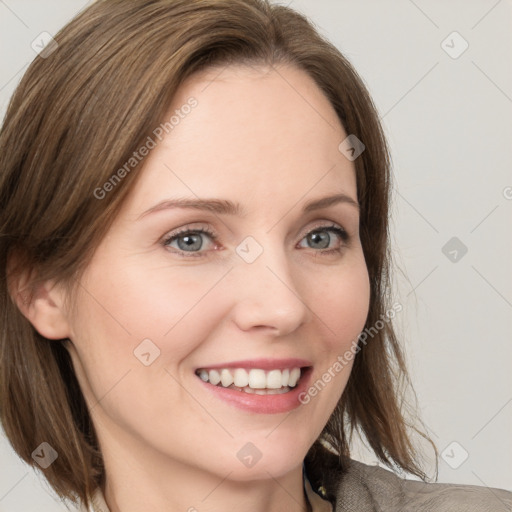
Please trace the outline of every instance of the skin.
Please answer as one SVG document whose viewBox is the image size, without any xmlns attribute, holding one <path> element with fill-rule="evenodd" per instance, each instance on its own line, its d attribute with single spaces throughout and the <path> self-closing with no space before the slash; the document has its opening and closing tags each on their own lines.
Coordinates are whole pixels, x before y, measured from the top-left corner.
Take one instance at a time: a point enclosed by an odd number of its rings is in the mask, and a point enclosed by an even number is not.
<svg viewBox="0 0 512 512">
<path fill-rule="evenodd" d="M 68 348 L 96 427 L 106 465 L 107 479 L 104 491 L 111 512 L 194 510 L 303 511 L 302 463 L 307 452 L 324 427 L 346 385 L 352 365 L 347 365 L 308 403 L 288 413 L 256 414 L 234 407 L 207 392 L 193 370 L 222 362 L 259 358 L 305 358 L 313 363 L 312 383 L 321 377 L 352 344 L 364 327 L 369 305 L 369 279 L 358 232 L 359 212 L 352 204 L 340 203 L 309 213 L 301 212 L 305 202 L 341 192 L 357 201 L 355 166 L 337 148 L 347 136 L 327 98 L 306 73 L 286 64 L 275 68 L 235 66 L 204 71 L 189 78 L 178 91 L 169 115 L 193 96 L 199 103 L 148 155 L 139 179 L 82 277 L 72 308 L 61 289 L 48 283 L 28 314 L 37 329 L 49 338 L 69 337 Z M 246 217 L 186 209 L 164 209 L 141 215 L 165 199 L 177 197 L 220 198 L 242 203 Z M 203 234 L 199 258 L 180 249 L 177 239 L 167 247 L 164 238 L 187 226 L 191 229 L 210 228 L 219 236 L 216 241 Z M 250 265 L 237 254 L 236 247 L 249 235 L 264 249 L 261 255 Z M 308 233 L 320 227 L 333 225 L 343 228 L 350 236 L 346 242 L 333 232 L 321 230 L 333 253 L 307 238 Z M 152 340 L 161 354 L 147 367 L 132 353 L 144 338 Z M 242 464 L 236 454 L 249 441 L 263 454 L 251 469 Z"/>
</svg>

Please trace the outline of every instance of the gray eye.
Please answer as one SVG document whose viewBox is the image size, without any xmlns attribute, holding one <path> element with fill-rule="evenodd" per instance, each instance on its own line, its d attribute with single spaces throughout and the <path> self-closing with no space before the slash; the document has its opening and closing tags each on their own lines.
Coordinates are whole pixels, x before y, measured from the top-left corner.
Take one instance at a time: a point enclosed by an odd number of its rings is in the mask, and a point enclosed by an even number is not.
<svg viewBox="0 0 512 512">
<path fill-rule="evenodd" d="M 331 238 L 327 231 L 318 231 L 308 234 L 307 237 L 308 241 L 314 244 L 320 244 L 312 247 L 313 248 L 318 248 L 323 249 L 329 247 L 330 242 Z"/>
<path fill-rule="evenodd" d="M 177 242 L 179 250 L 191 251 L 195 251 L 200 250 L 203 244 L 202 235 L 200 234 L 187 234 L 176 237 Z"/>
</svg>

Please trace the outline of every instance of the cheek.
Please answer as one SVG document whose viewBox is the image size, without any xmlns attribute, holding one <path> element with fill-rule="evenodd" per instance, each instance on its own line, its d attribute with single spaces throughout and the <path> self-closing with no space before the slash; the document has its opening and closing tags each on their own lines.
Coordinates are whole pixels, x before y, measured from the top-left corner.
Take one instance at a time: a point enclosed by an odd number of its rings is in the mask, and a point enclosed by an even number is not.
<svg viewBox="0 0 512 512">
<path fill-rule="evenodd" d="M 356 341 L 365 324 L 369 309 L 370 285 L 367 268 L 362 255 L 341 269 L 335 278 L 331 273 L 328 279 L 323 280 L 321 289 L 315 288 L 316 292 L 311 296 L 311 308 L 315 314 L 326 335 L 324 349 L 332 356 L 334 352 L 338 354 L 350 348 Z"/>
<path fill-rule="evenodd" d="M 99 339 L 108 339 L 110 346 L 117 349 L 132 351 L 143 340 L 149 338 L 158 346 L 165 347 L 184 328 L 195 330 L 199 343 L 201 338 L 198 331 L 215 313 L 215 305 L 204 299 L 219 281 L 224 273 L 223 269 L 214 269 L 204 270 L 199 267 L 180 267 L 156 268 L 135 263 L 121 266 L 104 261 L 84 276 L 83 284 L 88 293 L 83 295 L 82 310 L 87 312 L 82 318 L 82 327 L 86 332 L 93 330 Z M 183 343 L 176 343 L 174 355 L 179 356 L 180 352 L 194 347 Z M 112 269 L 107 275 L 101 275 L 100 268 Z M 208 303 L 212 308 L 204 306 Z M 190 319 L 195 319 L 192 325 Z"/>
<path fill-rule="evenodd" d="M 356 354 L 357 341 L 366 321 L 369 309 L 370 285 L 368 273 L 362 252 L 340 269 L 335 279 L 331 276 L 330 280 L 324 280 L 322 289 L 317 291 L 313 300 L 313 310 L 318 317 L 317 328 L 321 330 L 322 335 L 320 339 L 322 350 L 321 361 L 313 378 L 304 403 L 314 402 L 321 408 L 317 411 L 323 422 L 326 422 L 344 390 L 350 374 Z"/>
<path fill-rule="evenodd" d="M 199 415 L 194 403 L 189 404 L 181 386 L 170 375 L 178 375 L 176 368 L 207 339 L 219 317 L 220 302 L 215 300 L 215 292 L 209 294 L 225 273 L 224 269 L 201 271 L 198 265 L 194 268 L 167 268 L 125 264 L 121 266 L 98 258 L 83 277 L 77 304 L 77 314 L 73 317 L 72 339 L 76 349 L 72 351 L 76 372 L 85 395 L 91 404 L 99 403 L 108 416 L 127 428 L 141 419 L 140 431 L 148 428 L 142 419 L 155 416 L 155 410 L 161 411 L 162 404 L 174 402 L 190 405 L 189 415 Z M 139 418 L 129 418 L 134 406 L 138 411 Z M 150 364 L 146 367 L 143 360 L 148 352 Z M 169 419 L 165 414 L 161 414 L 163 421 Z M 106 275 L 101 269 L 111 269 Z"/>
</svg>

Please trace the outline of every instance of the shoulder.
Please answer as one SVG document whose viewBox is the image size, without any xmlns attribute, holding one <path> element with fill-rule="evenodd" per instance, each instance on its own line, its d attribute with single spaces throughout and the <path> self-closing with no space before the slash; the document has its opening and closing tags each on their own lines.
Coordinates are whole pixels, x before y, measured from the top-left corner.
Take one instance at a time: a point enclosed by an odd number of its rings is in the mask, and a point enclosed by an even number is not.
<svg viewBox="0 0 512 512">
<path fill-rule="evenodd" d="M 512 492 L 500 489 L 471 485 L 432 483 L 405 479 L 388 470 L 378 466 L 371 466 L 350 459 L 347 463 L 347 471 L 342 474 L 336 491 L 337 511 L 351 510 L 345 507 L 344 503 L 346 495 L 351 495 L 357 490 L 364 504 L 371 510 L 414 512 L 510 512 L 512 508 Z"/>
<path fill-rule="evenodd" d="M 338 457 L 323 448 L 320 459 L 317 451 L 310 467 L 312 484 L 325 491 L 326 496 L 334 505 L 335 512 L 497 512 L 510 512 L 512 508 L 512 492 L 500 489 L 469 485 L 430 483 L 406 479 L 382 467 L 369 465 L 346 457 L 341 465 Z M 322 458 L 325 463 L 319 463 Z"/>
</svg>

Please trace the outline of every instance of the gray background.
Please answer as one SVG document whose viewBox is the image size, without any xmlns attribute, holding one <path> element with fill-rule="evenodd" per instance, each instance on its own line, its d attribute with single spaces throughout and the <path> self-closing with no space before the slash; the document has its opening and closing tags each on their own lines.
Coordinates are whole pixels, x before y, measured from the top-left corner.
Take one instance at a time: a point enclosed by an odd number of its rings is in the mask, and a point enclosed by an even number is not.
<svg viewBox="0 0 512 512">
<path fill-rule="evenodd" d="M 377 106 L 391 146 L 395 175 L 392 233 L 397 270 L 394 298 L 404 306 L 396 322 L 406 349 L 421 416 L 439 450 L 439 480 L 512 489 L 512 379 L 510 369 L 512 358 L 512 238 L 511 234 L 512 192 L 512 1 L 492 0 L 298 0 L 283 2 L 307 14 L 319 28 L 350 59 L 367 84 Z M 0 0 L 0 114 L 3 118 L 9 97 L 30 61 L 36 56 L 31 44 L 43 32 L 54 33 L 87 4 L 84 0 Z M 17 459 L 4 437 L 0 436 L 0 512 L 65 510 L 51 498 L 51 491 L 43 479 Z M 354 453 L 366 462 L 377 462 L 357 441 Z"/>
</svg>

